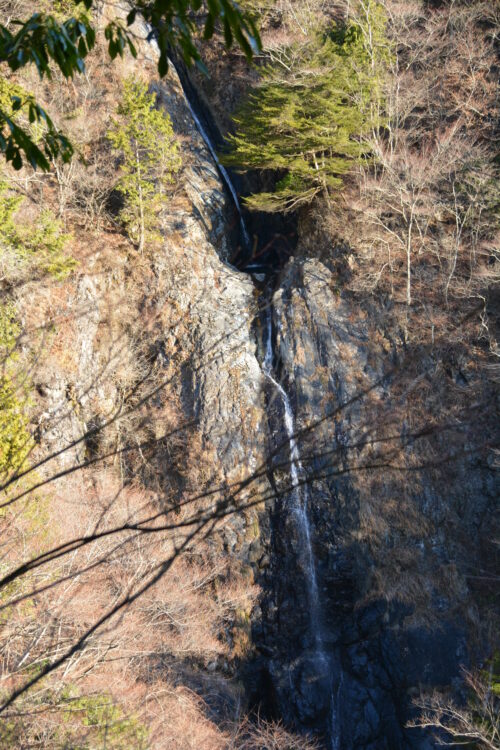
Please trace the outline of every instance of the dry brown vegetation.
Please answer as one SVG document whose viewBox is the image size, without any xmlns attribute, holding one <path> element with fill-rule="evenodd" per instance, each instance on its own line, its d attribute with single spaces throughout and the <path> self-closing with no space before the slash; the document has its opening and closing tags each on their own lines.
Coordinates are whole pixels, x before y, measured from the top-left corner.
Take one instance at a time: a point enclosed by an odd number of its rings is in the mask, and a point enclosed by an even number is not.
<svg viewBox="0 0 500 750">
<path fill-rule="evenodd" d="M 352 233 L 347 237 L 354 250 L 352 269 L 352 288 L 384 295 L 409 319 L 402 324 L 410 340 L 430 342 L 445 336 L 449 343 L 469 337 L 486 344 L 486 352 L 497 355 L 497 313 L 494 296 L 498 281 L 498 166 L 494 160 L 498 143 L 498 110 L 496 74 L 499 16 L 496 4 L 478 2 L 440 3 L 428 8 L 423 2 L 383 2 L 388 16 L 388 44 L 392 44 L 393 60 L 387 80 L 383 106 L 388 126 L 374 132 L 369 140 L 374 162 L 361 171 L 354 190 L 346 196 L 347 210 L 353 218 Z M 470 312 L 472 320 L 457 327 L 457 316 L 464 320 Z"/>
<path fill-rule="evenodd" d="M 480 749 L 493 750 L 500 748 L 500 702 L 497 679 L 491 669 L 482 673 L 464 672 L 464 680 L 469 696 L 468 702 L 458 703 L 448 696 L 436 692 L 431 696 L 423 697 L 416 701 L 416 705 L 421 711 L 420 717 L 413 722 L 411 726 L 431 728 L 440 732 L 441 744 L 448 746 L 471 745 Z"/>
<path fill-rule="evenodd" d="M 246 570 L 222 557 L 216 529 L 228 521 L 214 518 L 223 493 L 204 494 L 224 482 L 212 454 L 191 424 L 182 424 L 178 390 L 170 383 L 188 357 L 173 345 L 160 357 L 151 341 L 182 322 L 174 305 L 157 309 L 143 291 L 156 280 L 148 258 L 139 259 L 117 222 L 113 190 L 116 168 L 105 135 L 130 60 L 111 67 L 100 44 L 89 60 L 87 75 L 67 84 L 58 78 L 43 87 L 32 75 L 21 82 L 36 93 L 76 144 L 78 157 L 69 165 L 54 164 L 50 175 L 8 173 L 12 186 L 27 197 L 18 221 L 29 222 L 48 206 L 72 235 L 67 251 L 79 262 L 77 271 L 62 283 L 24 273 L 2 279 L 2 296 L 15 303 L 24 327 L 17 343 L 19 382 L 30 382 L 30 420 L 36 442 L 29 456 L 35 465 L 63 443 L 77 442 L 59 457 L 7 488 L 6 500 L 23 496 L 0 513 L 0 569 L 3 575 L 20 563 L 88 534 L 89 542 L 70 547 L 5 588 L 0 601 L 0 660 L 3 697 L 39 675 L 46 665 L 62 659 L 60 667 L 39 681 L 10 708 L 0 732 L 9 748 L 66 747 L 69 740 L 85 747 L 227 750 L 312 750 L 313 743 L 291 736 L 284 727 L 240 716 L 240 688 L 235 679 L 237 663 L 249 650 L 248 614 L 258 593 Z M 405 378 L 394 387 L 392 403 L 366 405 L 367 437 L 372 413 L 379 441 L 406 418 L 408 431 L 418 432 L 439 404 L 439 422 L 457 420 L 494 390 L 497 312 L 493 296 L 499 268 L 493 154 L 498 136 L 497 91 L 493 73 L 499 22 L 496 5 L 485 1 L 425 4 L 416 0 L 385 0 L 391 37 L 397 48 L 386 93 L 390 126 L 370 137 L 376 160 L 353 175 L 339 209 L 321 215 L 323 249 L 330 254 L 340 240 L 351 243 L 339 273 L 357 296 L 373 295 L 386 304 L 392 337 L 418 353 L 404 361 Z M 366 596 L 409 599 L 426 610 L 430 571 L 415 577 L 416 540 L 431 533 L 434 527 L 412 500 L 419 487 L 416 473 L 411 493 L 401 492 L 401 475 L 385 472 L 365 481 L 357 538 L 380 564 L 366 586 Z M 270 8 L 263 37 L 272 57 L 311 22 L 346 11 L 346 3 L 279 1 Z M 461 580 L 452 564 L 439 570 L 436 585 L 454 593 L 457 609 L 467 606 Z M 365 452 L 363 460 L 383 463 L 405 456 L 399 438 L 392 443 Z M 229 95 L 235 102 L 255 74 L 238 58 Z M 439 464 L 443 449 L 438 437 L 431 436 L 415 462 Z M 29 1 L 0 3 L 1 13 L 24 14 L 34 7 Z M 231 705 L 223 723 L 199 692 Z M 123 601 L 128 601 L 98 631 L 87 634 L 95 622 Z M 84 349 L 89 327 L 95 327 L 95 352 Z M 75 469 L 109 451 L 111 457 L 81 471 Z M 460 387 L 462 376 L 474 384 L 474 399 Z M 153 65 L 141 59 L 141 76 L 153 77 Z M 72 473 L 44 485 L 56 472 L 68 468 Z M 214 43 L 212 66 L 223 65 Z M 458 529 L 458 511 L 445 521 Z M 376 497 L 389 497 L 382 514 Z"/>
<path fill-rule="evenodd" d="M 230 685 L 231 639 L 224 639 L 221 633 L 234 627 L 235 612 L 247 612 L 255 595 L 248 581 L 201 542 L 188 546 L 183 557 L 175 559 L 175 549 L 183 545 L 187 535 L 180 530 L 151 532 L 155 524 L 149 524 L 150 533 L 122 530 L 107 538 L 106 529 L 119 529 L 142 518 L 158 516 L 155 497 L 134 485 L 123 486 L 110 470 L 89 476 L 77 471 L 71 479 L 57 483 L 52 496 L 32 496 L 20 513 L 6 513 L 2 522 L 3 571 L 22 558 L 27 545 L 33 556 L 85 533 L 99 538 L 22 578 L 22 583 L 3 590 L 0 648 L 4 691 L 14 689 L 66 652 L 96 620 L 125 597 L 132 597 L 168 560 L 174 560 L 170 570 L 135 601 L 107 621 L 105 628 L 86 639 L 84 646 L 66 658 L 59 673 L 40 682 L 16 707 L 4 724 L 6 732 L 17 733 L 11 747 L 24 747 L 44 730 L 51 747 L 61 747 L 67 730 L 64 715 L 72 726 L 85 709 L 84 696 L 121 705 L 119 714 L 101 719 L 121 726 L 128 715 L 148 728 L 148 747 L 202 747 L 227 747 L 226 736 L 205 715 L 201 700 L 194 692 L 182 687 L 182 674 L 195 681 L 196 671 L 225 662 L 229 693 L 237 688 Z M 21 730 L 14 719 L 21 706 L 24 716 Z M 125 747 L 125 737 L 119 735 L 116 747 Z"/>
</svg>

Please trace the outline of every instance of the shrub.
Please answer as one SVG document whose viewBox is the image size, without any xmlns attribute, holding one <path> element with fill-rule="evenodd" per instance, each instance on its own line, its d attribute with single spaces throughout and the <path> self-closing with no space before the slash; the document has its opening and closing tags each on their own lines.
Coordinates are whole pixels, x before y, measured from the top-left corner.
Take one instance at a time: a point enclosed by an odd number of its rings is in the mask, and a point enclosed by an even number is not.
<svg viewBox="0 0 500 750">
<path fill-rule="evenodd" d="M 25 226 L 15 220 L 17 212 L 23 201 L 23 197 L 11 193 L 7 182 L 3 181 L 0 185 L 0 258 L 7 267 L 7 274 L 17 275 L 18 270 L 29 270 L 32 274 L 41 272 L 60 280 L 69 275 L 76 266 L 76 260 L 65 253 L 65 248 L 70 238 L 69 234 L 63 233 L 60 221 L 56 219 L 49 209 L 41 210 L 37 224 Z"/>
<path fill-rule="evenodd" d="M 32 447 L 32 442 L 28 427 L 28 420 L 25 414 L 26 398 L 25 388 L 16 383 L 15 363 L 17 358 L 17 340 L 20 333 L 20 328 L 15 318 L 14 308 L 12 303 L 0 305 L 0 357 L 2 365 L 0 376 L 0 482 L 4 482 L 8 475 L 19 470 Z"/>
</svg>

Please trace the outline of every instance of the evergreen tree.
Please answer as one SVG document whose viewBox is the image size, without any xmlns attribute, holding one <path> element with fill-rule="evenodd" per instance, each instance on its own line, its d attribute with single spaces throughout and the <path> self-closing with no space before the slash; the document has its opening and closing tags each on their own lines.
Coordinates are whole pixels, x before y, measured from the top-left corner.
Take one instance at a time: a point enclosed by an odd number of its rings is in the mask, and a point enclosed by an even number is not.
<svg viewBox="0 0 500 750">
<path fill-rule="evenodd" d="M 179 146 L 174 134 L 170 117 L 166 112 L 155 108 L 155 94 L 149 94 L 146 85 L 129 77 L 124 83 L 123 98 L 118 110 L 120 120 L 114 121 L 108 136 L 115 150 L 120 153 L 123 159 L 123 173 L 117 188 L 125 198 L 125 206 L 121 215 L 132 239 L 137 243 L 139 251 L 143 252 L 146 236 L 154 226 L 159 205 L 159 198 L 166 185 L 173 182 L 173 175 L 180 170 L 181 160 L 178 152 Z"/>
<path fill-rule="evenodd" d="M 237 133 L 229 138 L 233 149 L 225 158 L 226 163 L 239 168 L 273 170 L 281 175 L 274 192 L 252 195 L 246 201 L 251 208 L 267 211 L 289 211 L 312 200 L 317 193 L 334 191 L 342 185 L 342 178 L 359 159 L 369 154 L 362 136 L 381 124 L 381 79 L 390 56 L 389 46 L 384 35 L 385 17 L 379 5 L 373 1 L 367 4 L 370 10 L 367 20 L 371 28 L 368 36 L 360 23 L 351 22 L 343 28 L 336 25 L 304 46 L 291 48 L 285 56 L 292 65 L 274 65 L 264 68 L 262 84 L 243 106 L 236 119 Z"/>
</svg>

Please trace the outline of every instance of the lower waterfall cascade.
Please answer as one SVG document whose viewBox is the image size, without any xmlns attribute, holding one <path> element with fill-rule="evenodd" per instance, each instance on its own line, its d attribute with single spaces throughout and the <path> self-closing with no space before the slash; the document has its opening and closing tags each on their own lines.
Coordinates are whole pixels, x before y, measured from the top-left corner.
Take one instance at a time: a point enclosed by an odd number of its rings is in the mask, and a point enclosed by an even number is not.
<svg viewBox="0 0 500 750">
<path fill-rule="evenodd" d="M 301 459 L 296 433 L 296 425 L 290 399 L 285 389 L 273 374 L 274 353 L 273 340 L 273 310 L 270 298 L 265 306 L 264 349 L 263 373 L 281 400 L 283 408 L 283 419 L 288 445 L 291 488 L 290 497 L 285 510 L 293 518 L 300 544 L 302 559 L 298 564 L 304 573 L 310 620 L 310 627 L 313 643 L 313 660 L 318 676 L 327 677 L 327 681 L 331 682 L 331 706 L 328 727 L 328 742 L 329 750 L 340 750 L 340 734 L 337 719 L 337 702 L 340 692 L 341 680 L 336 691 L 333 686 L 333 671 L 331 667 L 331 656 L 327 654 L 322 633 L 321 614 L 321 605 L 311 533 L 311 526 L 308 509 L 309 501 L 309 489 Z"/>
<path fill-rule="evenodd" d="M 319 595 L 314 555 L 312 547 L 310 523 L 308 515 L 308 491 L 307 484 L 304 480 L 304 472 L 297 443 L 294 417 L 289 397 L 283 387 L 273 376 L 272 311 L 272 307 L 270 303 L 266 307 L 265 355 L 263 365 L 263 371 L 266 377 L 279 394 L 283 405 L 284 415 L 284 426 L 289 444 L 291 491 L 291 498 L 290 511 L 296 521 L 304 556 L 303 567 L 307 582 L 307 594 L 309 601 L 312 634 L 319 659 L 324 658 L 324 649 L 319 618 Z"/>
</svg>

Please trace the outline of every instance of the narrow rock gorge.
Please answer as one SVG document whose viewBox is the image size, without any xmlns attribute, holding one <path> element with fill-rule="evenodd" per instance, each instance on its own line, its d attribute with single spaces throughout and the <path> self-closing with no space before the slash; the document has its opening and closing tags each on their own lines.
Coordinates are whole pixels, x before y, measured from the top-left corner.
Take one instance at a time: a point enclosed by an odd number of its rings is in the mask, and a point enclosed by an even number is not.
<svg viewBox="0 0 500 750">
<path fill-rule="evenodd" d="M 473 287 L 472 273 L 452 298 L 450 274 L 438 314 L 430 301 L 408 305 L 405 284 L 413 283 L 415 298 L 425 285 L 417 271 L 425 253 L 433 254 L 432 269 L 449 267 L 422 239 L 412 269 L 397 258 L 375 264 L 373 225 L 395 236 L 397 223 L 388 211 L 408 198 L 403 192 L 376 215 L 378 193 L 359 220 L 358 208 L 376 177 L 346 177 L 345 194 L 324 192 L 290 210 L 249 209 L 249 197 L 275 189 L 286 167 L 236 169 L 227 153 L 239 107 L 258 77 L 260 57 L 252 68 L 241 54 L 225 52 L 218 37 L 198 40 L 210 74 L 186 67 L 178 50 L 171 49 L 168 73 L 158 78 L 159 33 L 136 21 L 133 51 L 110 70 L 99 46 L 83 83 L 73 82 L 72 101 L 61 106 L 61 119 L 82 142 L 78 160 L 38 177 L 22 172 L 9 176 L 4 237 L 0 232 L 4 377 L 13 378 L 22 402 L 9 430 L 27 436 L 21 464 L 3 471 L 6 450 L 0 433 L 4 550 L 0 624 L 5 725 L 0 731 L 1 747 L 100 748 L 167 750 L 433 750 L 447 741 L 446 727 L 436 725 L 436 694 L 464 710 L 470 705 L 471 675 L 490 675 L 488 695 L 498 696 L 498 421 L 500 402 L 493 335 L 498 318 L 496 293 Z M 142 221 L 145 249 L 139 252 L 126 212 L 127 193 L 116 180 L 125 159 L 111 150 L 109 134 L 122 114 L 116 103 L 124 81 L 142 82 L 153 112 L 168 114 L 178 164 L 165 182 L 154 172 L 151 228 Z M 54 275 L 15 252 L 9 210 L 15 205 L 15 224 L 41 227 L 49 210 L 75 264 Z M 282 47 L 287 3 L 263 22 L 276 58 L 291 64 Z M 440 206 L 425 227 L 439 238 L 460 222 Z M 498 252 L 492 230 L 480 252 L 489 257 L 477 278 L 497 272 Z M 102 5 L 98 24 L 126 12 Z M 416 27 L 442 8 L 437 2 L 421 11 Z M 320 11 L 330 23 L 339 10 L 323 4 Z M 31 717 L 23 725 L 12 711 L 17 705 Z M 48 241 L 39 234 L 29 241 L 41 252 Z M 161 162 L 161 140 L 148 148 Z M 400 164 L 390 175 L 393 185 L 404 171 Z M 477 21 L 479 29 L 491 29 L 490 17 Z"/>
<path fill-rule="evenodd" d="M 447 525 L 460 518 L 462 507 L 474 508 L 472 517 L 459 520 L 469 531 L 494 509 L 497 488 L 494 467 L 463 459 L 458 467 L 426 470 L 423 436 L 405 436 L 403 387 L 406 352 L 383 328 L 383 311 L 360 308 L 355 299 L 342 291 L 336 264 L 315 255 L 300 237 L 312 227 L 299 227 L 298 246 L 283 265 L 269 254 L 248 272 L 228 269 L 227 259 L 236 256 L 234 234 L 225 244 L 208 235 L 219 257 L 210 261 L 228 279 L 213 299 L 206 285 L 200 298 L 202 311 L 210 310 L 210 322 L 189 302 L 190 321 L 199 334 L 193 345 L 197 356 L 218 348 L 217 364 L 196 375 L 186 372 L 189 409 L 200 419 L 205 440 L 214 449 L 229 482 L 235 471 L 249 472 L 267 463 L 263 493 L 271 496 L 259 513 L 260 536 L 248 546 L 243 540 L 245 527 L 239 514 L 224 533 L 226 550 L 251 566 L 263 593 L 251 616 L 254 654 L 243 667 L 249 703 L 269 717 L 284 719 L 289 726 L 319 736 L 331 749 L 424 748 L 434 746 L 426 732 L 407 728 L 416 712 L 411 701 L 420 689 L 452 684 L 470 658 L 466 625 L 461 608 L 467 606 L 467 583 L 454 564 L 456 539 L 448 537 Z M 224 226 L 223 212 L 201 183 L 191 198 L 197 207 L 201 196 L 211 216 L 205 226 Z M 400 450 L 415 474 L 411 487 L 391 470 L 391 459 Z M 234 214 L 234 196 L 226 171 L 218 188 Z M 193 230 L 188 224 L 182 266 L 190 268 Z M 205 285 L 208 277 L 207 261 L 198 241 L 195 251 Z M 168 272 L 177 296 L 180 283 L 174 266 Z M 409 593 L 399 578 L 412 578 L 416 591 Z M 195 276 L 188 272 L 191 301 Z M 270 238 L 263 234 L 258 240 L 264 247 Z M 447 435 L 429 436 L 440 444 Z"/>
</svg>

